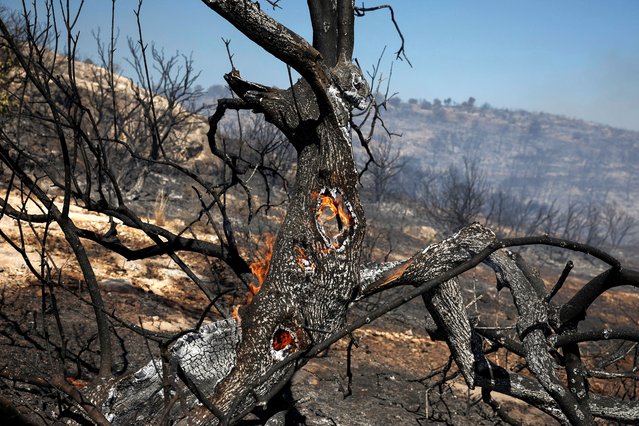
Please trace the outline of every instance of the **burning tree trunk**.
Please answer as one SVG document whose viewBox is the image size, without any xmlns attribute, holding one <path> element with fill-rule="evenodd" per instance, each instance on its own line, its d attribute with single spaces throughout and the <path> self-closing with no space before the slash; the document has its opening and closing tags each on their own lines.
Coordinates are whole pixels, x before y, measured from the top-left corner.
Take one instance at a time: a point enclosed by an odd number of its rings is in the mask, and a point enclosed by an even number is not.
<svg viewBox="0 0 639 426">
<path fill-rule="evenodd" d="M 269 270 L 261 289 L 250 304 L 240 309 L 239 325 L 242 331 L 242 339 L 237 348 L 237 362 L 226 378 L 219 384 L 211 398 L 212 404 L 225 415 L 232 415 L 260 401 L 295 368 L 292 364 L 280 369 L 263 384 L 258 386 L 259 380 L 277 363 L 293 352 L 305 350 L 315 342 L 320 342 L 344 324 L 347 307 L 359 283 L 359 259 L 365 227 L 364 215 L 356 188 L 357 176 L 353 160 L 349 125 L 351 107 L 360 105 L 369 93 L 360 70 L 351 64 L 352 40 L 342 35 L 353 33 L 353 10 L 351 1 L 339 1 L 338 10 L 311 8 L 313 23 L 328 23 L 332 30 L 324 34 L 316 34 L 316 46 L 324 46 L 320 51 L 263 14 L 258 6 L 249 2 L 205 1 L 207 5 L 222 15 L 258 44 L 297 70 L 304 78 L 287 91 L 267 88 L 242 80 L 236 70 L 225 77 L 232 90 L 241 98 L 241 103 L 232 105 L 222 100 L 215 116 L 211 119 L 210 144 L 215 151 L 215 125 L 226 108 L 250 108 L 261 112 L 285 134 L 298 152 L 296 186 L 283 224 L 277 236 Z M 326 42 L 326 36 L 339 41 L 339 46 Z M 245 400 L 237 400 L 240 394 L 248 394 Z"/>
<path fill-rule="evenodd" d="M 351 63 L 353 23 L 353 9 L 351 0 L 338 2 L 337 10 L 311 4 L 311 14 L 315 30 L 314 47 L 271 20 L 252 3 L 220 2 L 205 2 L 264 48 L 297 70 L 304 78 L 285 92 L 242 81 L 237 71 L 226 76 L 229 85 L 242 100 L 240 105 L 219 104 L 218 113 L 212 119 L 209 140 L 214 150 L 216 122 L 226 107 L 250 108 L 261 112 L 285 134 L 298 152 L 296 186 L 283 224 L 277 236 L 270 268 L 261 290 L 251 304 L 240 310 L 242 342 L 238 345 L 236 366 L 216 389 L 211 402 L 226 415 L 233 414 L 232 404 L 238 395 L 251 390 L 250 398 L 241 402 L 240 410 L 260 400 L 295 367 L 290 365 L 280 369 L 263 385 L 256 387 L 256 382 L 288 354 L 306 349 L 315 342 L 321 341 L 343 325 L 348 304 L 353 300 L 359 281 L 359 259 L 365 227 L 364 215 L 356 188 L 357 176 L 353 159 L 349 124 L 351 108 L 362 105 L 368 95 L 368 88 L 359 69 Z"/>
<path fill-rule="evenodd" d="M 271 368 L 291 353 L 304 350 L 314 343 L 320 342 L 343 326 L 348 305 L 355 298 L 359 284 L 360 252 L 365 229 L 364 215 L 356 187 L 357 175 L 352 155 L 350 128 L 351 108 L 364 106 L 370 92 L 359 68 L 351 63 L 354 13 L 352 0 L 341 0 L 332 4 L 324 2 L 309 2 L 314 31 L 313 46 L 264 14 L 256 3 L 241 1 L 205 1 L 207 5 L 225 18 L 256 43 L 298 71 L 303 78 L 287 90 L 274 89 L 242 80 L 237 69 L 226 75 L 227 82 L 240 99 L 220 99 L 217 111 L 210 120 L 209 144 L 213 152 L 222 156 L 232 168 L 235 162 L 217 148 L 215 136 L 217 124 L 227 109 L 251 109 L 262 114 L 285 134 L 298 153 L 296 184 L 285 219 L 277 236 L 269 270 L 260 291 L 249 304 L 240 309 L 237 321 L 241 336 L 230 372 L 215 388 L 200 389 L 202 399 L 211 401 L 194 416 L 204 422 L 211 417 L 210 409 L 227 419 L 267 398 L 272 389 L 295 369 L 293 363 L 281 368 L 265 382 L 259 383 Z M 110 418 L 119 420 L 118 410 L 112 405 Z"/>
<path fill-rule="evenodd" d="M 296 128 L 282 128 L 298 149 L 298 164 L 295 190 L 285 219 L 277 237 L 269 270 L 261 289 L 250 304 L 240 310 L 240 325 L 242 329 L 242 341 L 238 348 L 237 364 L 225 381 L 221 383 L 216 393 L 215 404 L 225 411 L 238 393 L 244 391 L 279 361 L 292 352 L 305 349 L 311 344 L 322 340 L 343 325 L 348 304 L 352 300 L 359 281 L 359 258 L 365 223 L 362 209 L 355 186 L 357 176 L 353 164 L 348 127 L 349 114 L 346 103 L 342 102 L 339 88 L 332 83 L 327 92 L 331 114 L 304 119 Z M 299 90 L 306 95 L 298 97 L 298 102 L 309 104 L 314 101 L 309 91 Z M 284 377 L 290 367 L 279 371 L 277 376 Z M 232 88 L 238 81 L 229 78 Z"/>
</svg>

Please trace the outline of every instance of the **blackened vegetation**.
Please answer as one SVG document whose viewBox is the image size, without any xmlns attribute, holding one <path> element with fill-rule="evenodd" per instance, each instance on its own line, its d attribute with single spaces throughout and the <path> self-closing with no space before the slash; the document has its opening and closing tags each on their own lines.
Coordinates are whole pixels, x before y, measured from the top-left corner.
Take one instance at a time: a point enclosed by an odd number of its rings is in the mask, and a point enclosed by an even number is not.
<svg viewBox="0 0 639 426">
<path fill-rule="evenodd" d="M 428 332 L 447 343 L 452 359 L 443 371 L 442 384 L 452 378 L 454 368 L 470 388 L 481 387 L 483 400 L 506 422 L 514 422 L 493 397 L 501 392 L 539 409 L 562 423 L 591 424 L 595 418 L 630 423 L 639 418 L 636 390 L 639 334 L 628 328 L 583 329 L 584 318 L 601 295 L 616 286 L 639 286 L 639 272 L 624 268 L 616 258 L 588 244 L 547 236 L 500 239 L 491 230 L 462 216 L 448 222 L 463 226 L 458 232 L 402 261 L 362 267 L 362 246 L 367 224 L 358 191 L 358 175 L 352 155 L 351 128 L 375 162 L 370 133 L 362 130 L 380 124 L 377 104 L 362 71 L 353 62 L 354 18 L 379 8 L 355 8 L 352 1 L 308 1 L 314 37 L 311 44 L 272 19 L 254 1 L 204 0 L 205 4 L 303 77 L 284 90 L 244 80 L 235 68 L 224 77 L 236 97 L 220 100 L 208 123 L 208 157 L 185 142 L 201 118 L 181 107 L 194 95 L 191 62 L 185 58 L 185 74 L 173 68 L 177 60 L 148 49 L 142 37 L 129 43 L 141 84 L 132 85 L 114 73 L 115 36 L 100 46 L 105 71 L 93 69 L 97 90 L 77 75 L 83 69 L 75 60 L 75 12 L 65 9 L 60 19 L 49 1 L 38 15 L 25 13 L 15 21 L 3 16 L 0 25 L 2 54 L 11 58 L 10 79 L 4 82 L 0 158 L 6 183 L 0 218 L 10 218 L 20 227 L 16 237 L 0 229 L 0 235 L 24 260 L 42 290 L 37 339 L 17 321 L 2 313 L 10 331 L 4 334 L 15 347 L 18 335 L 47 360 L 46 368 L 26 376 L 2 370 L 3 386 L 13 398 L 25 393 L 45 393 L 58 405 L 45 413 L 32 409 L 28 421 L 46 423 L 60 419 L 101 424 L 234 424 L 253 411 L 268 416 L 261 407 L 280 394 L 295 372 L 333 343 L 419 296 L 433 323 Z M 207 302 L 189 330 L 174 335 L 146 330 L 142 325 L 128 322 L 106 306 L 90 249 L 93 244 L 131 260 L 167 256 L 184 272 Z M 237 220 L 257 221 L 256 199 L 275 209 L 275 184 L 285 186 L 290 178 L 272 157 L 284 144 L 296 153 L 294 186 L 286 195 L 286 213 L 275 239 L 272 258 L 262 286 L 251 302 L 232 313 L 224 279 L 206 282 L 190 254 L 225 265 L 239 285 L 255 284 L 244 254 L 249 243 Z M 513 248 L 530 245 L 545 245 L 587 254 L 609 266 L 607 271 L 593 278 L 564 302 L 556 302 L 570 273 L 569 266 L 550 290 Z M 71 344 L 57 295 L 69 290 L 52 255 L 54 232 L 73 255 L 91 300 L 75 299 L 93 308 L 95 336 L 79 345 Z M 516 313 L 515 327 L 487 325 L 466 306 L 460 275 L 484 263 L 493 270 L 498 288 L 511 293 Z M 138 201 L 148 189 L 178 178 L 185 182 L 196 207 L 178 232 L 148 221 L 148 206 Z M 241 131 L 232 141 L 221 133 L 222 121 L 229 111 L 252 110 L 279 130 L 258 142 L 245 140 Z M 126 373 L 127 343 L 116 330 L 123 329 L 142 337 L 148 355 L 142 369 Z M 104 233 L 85 228 L 70 214 L 73 206 L 108 218 L 109 227 Z M 362 316 L 346 321 L 349 308 L 383 292 L 394 295 Z M 618 349 L 593 367 L 591 349 L 601 339 L 620 341 Z M 122 236 L 129 229 L 140 230 L 148 242 L 140 248 Z M 521 361 L 499 366 L 490 355 L 502 349 Z M 162 85 L 156 86 L 147 71 L 152 60 L 163 70 Z M 353 108 L 362 108 L 365 123 L 354 124 Z M 66 51 L 58 53 L 60 33 L 66 37 Z M 443 418 L 426 408 L 427 421 Z M 52 32 L 53 22 L 64 31 Z M 216 235 L 213 241 L 198 235 Z M 35 246 L 37 259 L 29 256 Z"/>
</svg>

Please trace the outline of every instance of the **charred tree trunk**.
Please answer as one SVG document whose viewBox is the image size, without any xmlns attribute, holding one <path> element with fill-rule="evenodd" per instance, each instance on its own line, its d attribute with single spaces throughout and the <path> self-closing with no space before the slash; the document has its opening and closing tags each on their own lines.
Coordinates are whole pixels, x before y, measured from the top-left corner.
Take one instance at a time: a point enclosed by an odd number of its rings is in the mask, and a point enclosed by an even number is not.
<svg viewBox="0 0 639 426">
<path fill-rule="evenodd" d="M 257 404 L 265 403 L 304 362 L 301 358 L 289 363 L 281 362 L 289 355 L 306 350 L 330 336 L 344 326 L 348 305 L 355 300 L 362 288 L 359 275 L 361 250 L 366 224 L 357 189 L 357 173 L 352 154 L 350 123 L 352 109 L 366 107 L 369 89 L 360 69 L 351 62 L 354 28 L 353 0 L 341 0 L 332 3 L 308 1 L 314 33 L 313 46 L 263 13 L 255 3 L 239 1 L 205 1 L 206 4 L 234 25 L 252 40 L 299 72 L 302 78 L 286 91 L 243 80 L 236 69 L 224 77 L 238 98 L 220 100 L 216 112 L 210 119 L 209 143 L 211 151 L 233 168 L 236 161 L 217 146 L 215 135 L 218 123 L 227 109 L 249 109 L 262 114 L 282 131 L 297 151 L 298 159 L 295 189 L 284 221 L 278 233 L 268 274 L 259 292 L 250 305 L 240 308 L 236 324 L 225 322 L 218 326 L 237 337 L 237 345 L 228 356 L 228 342 L 224 341 L 217 347 L 209 332 L 187 338 L 197 348 L 210 339 L 212 346 L 205 357 L 186 356 L 190 351 L 172 349 L 168 364 L 173 366 L 202 404 L 186 403 L 190 423 L 229 422 L 240 417 Z M 453 280 L 440 288 L 434 288 L 427 299 L 428 308 L 442 331 L 469 385 L 473 385 L 474 358 L 471 349 L 471 327 L 462 304 L 459 286 Z M 147 365 L 147 373 L 139 373 L 144 380 L 134 378 L 129 386 L 120 383 L 104 408 L 116 424 L 142 420 L 137 413 L 150 411 L 141 405 L 158 394 L 159 372 Z M 411 259 L 406 265 L 414 264 L 416 276 L 425 281 L 438 273 L 437 267 L 424 273 L 423 265 Z M 200 373 L 208 370 L 218 370 L 214 373 Z M 131 408 L 140 404 L 140 411 Z"/>
<path fill-rule="evenodd" d="M 344 325 L 348 305 L 355 299 L 359 283 L 360 254 L 365 228 L 364 214 L 356 187 L 357 175 L 352 154 L 350 124 L 352 107 L 362 107 L 370 92 L 359 68 L 351 63 L 354 12 L 352 0 L 341 0 L 333 3 L 309 2 L 314 31 L 314 47 L 264 14 L 256 4 L 243 1 L 204 1 L 207 5 L 225 18 L 251 39 L 298 71 L 304 77 L 288 90 L 270 88 L 242 80 L 238 71 L 234 70 L 224 77 L 239 99 L 220 100 L 217 111 L 210 120 L 209 144 L 213 151 L 224 156 L 217 147 L 215 137 L 217 124 L 226 109 L 251 109 L 262 114 L 285 134 L 298 153 L 297 173 L 295 187 L 285 219 L 278 233 L 268 274 L 259 292 L 250 305 L 240 308 L 237 323 L 239 339 L 230 371 L 217 386 L 198 389 L 200 400 L 207 406 L 191 410 L 190 419 L 204 424 L 215 420 L 212 411 L 225 423 L 256 404 L 268 400 L 272 390 L 284 382 L 299 365 L 289 364 L 270 374 L 270 370 L 287 356 L 321 341 Z M 111 420 L 121 423 L 136 419 L 120 415 L 114 401 L 108 403 Z M 181 370 L 190 369 L 184 359 L 177 360 Z M 227 322 L 226 329 L 235 327 Z M 231 167 L 234 159 L 228 158 Z M 145 380 L 155 374 L 145 375 Z"/>
<path fill-rule="evenodd" d="M 243 3 L 239 7 L 231 2 L 207 2 L 207 4 L 272 53 L 287 56 L 290 50 L 295 56 L 282 58 L 305 77 L 287 91 L 268 89 L 241 80 L 236 71 L 226 77 L 230 87 L 250 107 L 261 112 L 285 134 L 299 153 L 295 188 L 285 219 L 277 237 L 269 271 L 260 291 L 250 305 L 240 309 L 239 325 L 242 330 L 242 340 L 237 349 L 237 364 L 215 390 L 210 401 L 225 415 L 241 414 L 244 409 L 258 403 L 296 367 L 292 363 L 280 369 L 263 384 L 257 383 L 274 365 L 293 352 L 303 351 L 338 330 L 344 323 L 348 305 L 353 299 L 359 283 L 359 261 L 365 226 L 364 216 L 356 187 L 357 175 L 352 154 L 350 127 L 351 109 L 366 98 L 368 91 L 360 70 L 350 62 L 352 47 L 342 35 L 353 32 L 353 10 L 351 0 L 337 2 L 337 11 L 325 8 L 311 9 L 313 23 L 328 22 L 329 33 L 315 34 L 316 49 L 274 22 L 264 23 L 266 17 L 254 5 Z M 279 39 L 272 46 L 264 33 L 273 28 Z M 262 26 L 253 32 L 248 22 L 262 22 Z M 238 401 L 238 396 L 251 390 L 246 399 Z M 212 132 L 209 136 L 212 146 L 215 136 Z M 339 43 L 323 43 L 328 38 Z"/>
<path fill-rule="evenodd" d="M 357 177 L 351 152 L 348 105 L 341 96 L 339 88 L 332 84 L 326 91 L 332 114 L 306 118 L 293 128 L 281 128 L 298 150 L 298 164 L 295 188 L 286 217 L 277 237 L 269 271 L 260 291 L 250 304 L 240 310 L 242 341 L 238 348 L 237 364 L 215 393 L 214 403 L 226 413 L 236 395 L 250 387 L 276 363 L 292 352 L 303 351 L 315 342 L 321 341 L 343 325 L 348 304 L 353 300 L 359 281 L 359 261 L 365 225 L 363 212 L 355 185 Z M 291 92 L 302 111 L 317 111 L 314 96 L 306 89 L 295 95 Z M 273 383 L 294 367 L 291 365 L 278 371 Z M 252 397 L 257 399 L 268 391 L 269 385 Z M 297 111 L 289 111 L 287 115 L 295 115 Z"/>
</svg>

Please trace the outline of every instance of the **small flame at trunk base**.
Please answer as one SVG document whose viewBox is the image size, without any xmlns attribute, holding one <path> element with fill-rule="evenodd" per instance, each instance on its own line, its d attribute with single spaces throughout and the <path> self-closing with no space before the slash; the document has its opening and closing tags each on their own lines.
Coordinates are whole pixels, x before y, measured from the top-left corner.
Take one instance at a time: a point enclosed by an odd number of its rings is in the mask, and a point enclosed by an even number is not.
<svg viewBox="0 0 639 426">
<path fill-rule="evenodd" d="M 263 255 L 259 256 L 260 259 L 250 264 L 249 267 L 256 279 L 257 283 L 249 283 L 249 293 L 247 297 L 247 304 L 251 303 L 255 295 L 260 291 L 261 287 L 264 282 L 269 270 L 271 260 L 273 252 L 274 235 L 270 233 L 265 235 L 264 244 L 266 245 L 266 249 Z"/>
</svg>

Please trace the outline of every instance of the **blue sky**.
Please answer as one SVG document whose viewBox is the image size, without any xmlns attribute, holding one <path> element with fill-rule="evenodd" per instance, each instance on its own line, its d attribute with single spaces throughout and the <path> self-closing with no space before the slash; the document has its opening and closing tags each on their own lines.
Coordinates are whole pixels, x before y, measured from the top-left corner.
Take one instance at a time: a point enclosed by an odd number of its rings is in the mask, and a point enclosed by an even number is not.
<svg viewBox="0 0 639 426">
<path fill-rule="evenodd" d="M 404 100 L 412 97 L 420 99 L 447 98 L 460 102 L 473 95 L 479 104 L 487 102 L 494 106 L 552 112 L 639 131 L 639 0 L 412 0 L 387 0 L 394 6 L 396 16 L 406 39 L 406 51 L 414 67 L 400 61 L 394 63 L 391 87 Z M 245 78 L 282 87 L 288 85 L 286 67 L 263 52 L 198 0 L 146 0 L 142 10 L 143 30 L 147 41 L 152 41 L 169 53 L 176 51 L 193 55 L 196 68 L 203 71 L 198 83 L 205 87 L 223 82 L 222 75 L 230 69 L 222 38 L 230 39 L 235 63 Z M 400 42 L 385 10 L 356 19 L 356 56 L 363 68 L 370 69 L 386 45 L 383 69 L 386 75 Z M 78 25 L 81 35 L 80 57 L 95 57 L 95 44 L 90 31 L 100 27 L 105 34 L 109 29 L 111 1 L 105 0 L 87 0 Z M 305 0 L 281 0 L 282 10 L 272 11 L 263 1 L 263 8 L 302 36 L 311 36 Z M 137 1 L 119 0 L 116 4 L 116 18 L 120 33 L 119 55 L 126 55 L 126 36 L 136 34 L 134 11 Z M 20 4 L 18 0 L 0 0 L 0 4 L 15 8 Z M 367 0 L 367 7 L 377 3 Z"/>
</svg>

